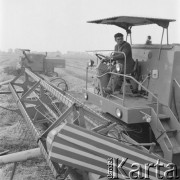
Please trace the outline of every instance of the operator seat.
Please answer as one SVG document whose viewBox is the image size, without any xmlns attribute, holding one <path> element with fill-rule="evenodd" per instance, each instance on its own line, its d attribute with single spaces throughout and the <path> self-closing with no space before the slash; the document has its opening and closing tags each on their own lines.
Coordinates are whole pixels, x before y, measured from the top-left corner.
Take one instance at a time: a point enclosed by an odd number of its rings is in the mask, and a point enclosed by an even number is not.
<svg viewBox="0 0 180 180">
<path fill-rule="evenodd" d="M 140 76 L 141 70 L 138 60 L 139 59 L 136 59 L 134 64 L 133 71 L 129 74 L 127 74 L 133 77 L 138 81 Z M 131 90 L 132 93 L 136 93 L 137 91 L 137 87 L 138 87 L 137 83 L 135 83 L 132 79 L 127 77 L 126 80 L 127 85 L 126 86 L 128 85 Z"/>
<path fill-rule="evenodd" d="M 136 59 L 134 64 L 133 71 L 129 74 L 136 79 L 138 82 L 139 79 L 141 70 L 140 67 L 138 60 L 139 59 Z"/>
</svg>

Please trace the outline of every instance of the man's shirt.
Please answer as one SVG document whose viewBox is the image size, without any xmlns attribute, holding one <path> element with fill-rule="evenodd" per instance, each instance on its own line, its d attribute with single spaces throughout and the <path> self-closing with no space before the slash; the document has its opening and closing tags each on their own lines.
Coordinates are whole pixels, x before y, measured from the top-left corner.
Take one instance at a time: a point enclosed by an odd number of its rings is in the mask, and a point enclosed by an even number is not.
<svg viewBox="0 0 180 180">
<path fill-rule="evenodd" d="M 120 45 L 117 45 L 116 43 L 114 50 L 116 51 L 120 51 L 125 53 L 126 55 L 126 74 L 127 74 L 131 73 L 134 67 L 134 60 L 132 58 L 132 52 L 130 44 L 125 41 Z M 113 60 L 117 60 L 120 63 L 124 65 L 124 55 L 122 54 L 116 53 L 115 51 L 114 55 Z"/>
</svg>

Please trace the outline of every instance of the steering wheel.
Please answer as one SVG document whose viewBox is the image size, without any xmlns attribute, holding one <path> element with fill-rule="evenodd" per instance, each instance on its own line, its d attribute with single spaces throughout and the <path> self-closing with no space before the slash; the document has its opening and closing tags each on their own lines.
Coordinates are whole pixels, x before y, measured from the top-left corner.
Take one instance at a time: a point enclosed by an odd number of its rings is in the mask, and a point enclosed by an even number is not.
<svg viewBox="0 0 180 180">
<path fill-rule="evenodd" d="M 95 56 L 96 54 L 97 58 L 99 58 L 101 60 L 106 60 L 107 58 L 107 57 L 101 54 L 96 53 Z"/>
</svg>

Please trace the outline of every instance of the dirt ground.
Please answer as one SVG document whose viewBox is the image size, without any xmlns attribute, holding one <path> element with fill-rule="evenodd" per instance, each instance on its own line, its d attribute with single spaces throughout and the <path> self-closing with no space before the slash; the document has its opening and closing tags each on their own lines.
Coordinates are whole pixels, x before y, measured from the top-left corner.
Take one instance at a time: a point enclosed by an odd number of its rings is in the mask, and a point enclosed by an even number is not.
<svg viewBox="0 0 180 180">
<path fill-rule="evenodd" d="M 36 141 L 32 138 L 31 132 L 27 129 L 26 124 L 23 120 L 22 116 L 18 114 L 18 113 L 14 111 L 17 108 L 12 96 L 13 95 L 0 95 L 0 152 L 3 152 L 7 150 L 11 153 L 25 150 L 37 147 Z M 66 64 L 67 64 L 66 69 L 56 69 L 56 72 L 58 72 L 59 76 L 66 80 L 69 89 L 69 93 L 80 100 L 84 101 L 83 97 L 82 90 L 85 86 L 85 76 L 86 72 L 85 72 L 87 61 L 81 61 L 69 59 Z M 29 160 L 25 162 L 18 163 L 13 180 L 33 180 L 54 179 L 48 166 L 43 158 L 36 158 L 38 159 Z M 13 169 L 13 164 L 7 164 L 9 165 L 0 166 L 0 180 L 9 180 Z M 0 71 L 0 82 L 16 77 L 7 71 L 7 60 L 4 65 L 1 66 Z M 7 87 L 1 87 L 0 90 L 8 90 Z M 6 69 L 6 72 L 3 70 Z M 89 76 L 92 77 L 92 74 Z"/>
</svg>

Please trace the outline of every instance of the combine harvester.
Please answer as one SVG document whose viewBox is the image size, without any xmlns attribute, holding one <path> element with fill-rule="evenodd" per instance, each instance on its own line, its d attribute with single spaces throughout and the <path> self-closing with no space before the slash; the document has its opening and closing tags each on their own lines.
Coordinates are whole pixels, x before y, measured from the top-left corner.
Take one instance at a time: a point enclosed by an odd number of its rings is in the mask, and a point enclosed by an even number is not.
<svg viewBox="0 0 180 180">
<path fill-rule="evenodd" d="M 17 71 L 20 72 L 21 72 L 21 69 L 25 67 L 30 69 L 32 71 L 38 73 L 44 74 L 47 76 L 58 76 L 58 73 L 54 71 L 54 68 L 65 68 L 65 59 L 64 59 L 57 57 L 52 57 L 54 58 L 47 57 L 47 53 L 44 54 L 40 53 L 33 53 L 29 51 L 31 50 L 25 49 L 20 49 L 18 50 L 22 51 L 23 55 L 21 58 L 20 62 L 18 62 L 17 67 Z"/>
<path fill-rule="evenodd" d="M 180 63 L 180 45 L 176 44 L 168 44 L 168 29 L 169 23 L 176 20 L 134 17 L 120 16 L 122 17 L 116 17 L 92 21 L 89 21 L 89 23 L 105 24 L 110 25 L 115 25 L 126 30 L 127 36 L 130 35 L 130 40 L 132 47 L 132 54 L 135 61 L 134 69 L 132 74 L 120 74 L 116 73 L 117 76 L 123 76 L 123 84 L 121 88 L 109 95 L 106 94 L 103 89 L 107 86 L 109 79 L 109 74 L 116 74 L 108 71 L 111 62 L 105 63 L 106 59 L 105 55 L 96 53 L 97 57 L 100 61 L 97 66 L 97 75 L 94 80 L 94 87 L 90 86 L 86 83 L 86 88 L 84 91 L 84 96 L 87 101 L 95 104 L 101 108 L 106 113 L 110 114 L 115 119 L 123 124 L 127 128 L 126 131 L 133 139 L 140 143 L 150 143 L 155 142 L 156 144 L 153 150 L 153 153 L 157 153 L 162 157 L 174 163 L 180 168 L 180 86 L 180 75 L 179 71 Z M 163 28 L 161 42 L 161 44 L 139 45 L 132 45 L 131 32 L 132 27 L 149 24 L 156 24 Z M 167 45 L 162 44 L 163 40 L 164 30 L 167 30 Z M 123 52 L 125 63 L 126 64 L 126 56 Z M 88 76 L 89 68 L 87 68 L 87 80 Z M 92 60 L 89 65 L 93 65 Z M 114 55 L 112 53 L 109 59 Z M 124 69 L 125 73 L 126 66 L 125 64 Z M 139 132 L 136 132 L 138 128 Z"/>
<path fill-rule="evenodd" d="M 87 80 L 84 93 L 85 99 L 100 107 L 105 114 L 100 114 L 91 109 L 83 103 L 72 97 L 68 92 L 61 89 L 52 84 L 47 77 L 36 74 L 27 68 L 24 68 L 18 76 L 8 83 L 9 88 L 27 124 L 39 146 L 42 153 L 53 173 L 56 179 L 89 180 L 128 179 L 161 179 L 178 178 L 180 167 L 180 126 L 178 116 L 179 101 L 178 96 L 180 95 L 179 86 L 180 78 L 178 70 L 178 57 L 180 57 L 180 46 L 176 45 L 159 45 L 133 45 L 133 56 L 136 61 L 136 65 L 134 71 L 135 76 L 121 74 L 124 78 L 124 83 L 121 94 L 116 92 L 107 96 L 103 91 L 103 87 L 107 86 L 109 72 L 105 72 L 108 65 L 100 61 L 96 67 L 97 75 L 95 81 L 95 87 L 89 87 Z M 90 21 L 93 23 L 112 24 L 124 28 L 129 34 L 132 26 L 148 24 L 157 24 L 163 27 L 163 31 L 168 28 L 169 22 L 174 20 L 130 17 L 115 17 L 96 21 Z M 7 159 L 9 155 L 0 157 L 0 164 L 7 163 Z M 88 79 L 88 71 L 92 64 L 87 67 L 87 79 Z M 97 54 L 100 60 L 105 56 Z M 31 150 L 38 155 L 38 150 Z M 20 160 L 18 157 L 11 163 Z M 21 87 L 22 93 L 18 92 Z M 141 66 L 141 73 L 139 70 Z M 26 154 L 24 158 L 27 159 Z"/>
</svg>

